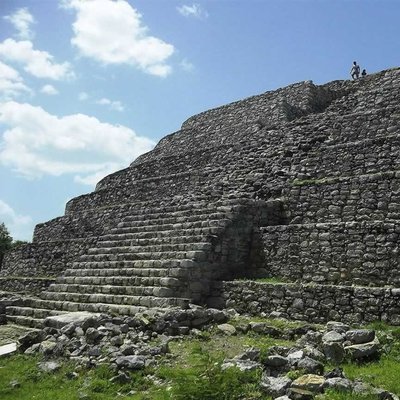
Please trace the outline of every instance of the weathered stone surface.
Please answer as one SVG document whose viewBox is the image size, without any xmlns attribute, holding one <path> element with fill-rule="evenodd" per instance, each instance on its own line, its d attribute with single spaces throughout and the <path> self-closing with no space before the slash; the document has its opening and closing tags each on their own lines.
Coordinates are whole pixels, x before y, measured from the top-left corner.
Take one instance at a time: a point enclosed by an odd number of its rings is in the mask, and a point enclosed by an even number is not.
<svg viewBox="0 0 400 400">
<path fill-rule="evenodd" d="M 263 391 L 268 395 L 274 397 L 278 397 L 286 394 L 288 389 L 292 382 L 290 378 L 284 377 L 279 377 L 275 378 L 270 376 L 263 375 L 261 381 L 260 386 Z"/>
<path fill-rule="evenodd" d="M 346 332 L 346 340 L 350 341 L 353 344 L 361 344 L 371 342 L 375 339 L 375 331 L 371 330 L 363 329 L 360 329 L 356 330 L 350 330 Z"/>
<path fill-rule="evenodd" d="M 376 357 L 379 353 L 379 348 L 380 348 L 378 339 L 368 343 L 359 344 L 355 345 L 347 346 L 344 349 L 351 359 L 356 360 L 361 360 Z"/>
<path fill-rule="evenodd" d="M 41 327 L 44 319 L 56 313 L 83 310 L 90 312 L 132 315 L 149 308 L 189 308 L 189 302 L 203 304 L 209 302 L 237 309 L 241 313 L 271 315 L 320 323 L 335 320 L 350 324 L 378 320 L 400 324 L 398 304 L 400 237 L 397 223 L 400 218 L 398 156 L 400 150 L 399 129 L 399 68 L 372 74 L 362 81 L 337 81 L 319 85 L 306 81 L 204 112 L 185 121 L 180 130 L 163 138 L 152 151 L 139 157 L 127 168 L 109 175 L 99 182 L 94 192 L 80 196 L 67 203 L 65 215 L 36 226 L 32 244 L 20 246 L 6 255 L 0 273 L 0 288 L 15 290 L 23 288 L 26 276 L 34 278 L 25 287 L 39 292 L 37 298 L 22 297 L 18 303 L 7 306 L 8 321 Z M 183 335 L 206 324 L 209 316 L 202 315 L 187 321 L 158 321 L 154 331 Z M 230 282 L 221 286 L 221 279 L 272 277 L 283 283 Z M 260 332 L 281 338 L 282 331 L 271 327 Z M 287 332 L 289 338 L 295 336 L 296 332 Z"/>
<path fill-rule="evenodd" d="M 59 362 L 55 361 L 45 361 L 47 362 L 42 362 L 38 363 L 38 368 L 43 371 L 48 373 L 52 373 L 57 371 L 61 368 L 61 364 Z"/>
<path fill-rule="evenodd" d="M 330 378 L 326 379 L 323 386 L 328 389 L 332 389 L 338 391 L 342 391 L 351 392 L 353 389 L 353 382 L 350 380 L 345 378 L 337 377 L 333 377 L 335 378 Z"/>
<path fill-rule="evenodd" d="M 44 325 L 57 328 L 60 328 L 66 325 L 72 324 L 79 325 L 83 325 L 85 322 L 90 324 L 90 321 L 95 319 L 100 315 L 87 312 L 71 312 L 65 314 L 54 316 L 47 317 L 44 321 Z"/>
<path fill-rule="evenodd" d="M 236 329 L 233 325 L 225 323 L 226 324 L 221 324 L 217 326 L 218 330 L 227 335 L 232 335 L 236 334 Z"/>
<path fill-rule="evenodd" d="M 298 378 L 292 382 L 292 387 L 295 389 L 300 389 L 312 392 L 313 393 L 318 393 L 322 391 L 323 386 L 325 382 L 325 378 L 322 376 L 317 375 L 313 374 L 307 374 Z"/>
<path fill-rule="evenodd" d="M 0 357 L 3 356 L 11 354 L 17 351 L 17 343 L 12 343 L 8 344 L 0 346 Z"/>
<path fill-rule="evenodd" d="M 121 368 L 125 368 L 131 370 L 136 370 L 143 369 L 145 366 L 146 358 L 142 356 L 132 355 L 128 356 L 123 356 L 117 357 L 116 362 L 117 366 Z"/>
</svg>

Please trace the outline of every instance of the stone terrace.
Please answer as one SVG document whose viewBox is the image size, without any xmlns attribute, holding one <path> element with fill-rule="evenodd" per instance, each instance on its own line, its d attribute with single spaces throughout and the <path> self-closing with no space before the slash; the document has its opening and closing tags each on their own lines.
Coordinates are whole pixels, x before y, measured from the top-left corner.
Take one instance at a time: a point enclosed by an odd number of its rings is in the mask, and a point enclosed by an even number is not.
<svg viewBox="0 0 400 400">
<path fill-rule="evenodd" d="M 196 115 L 183 124 L 181 130 L 162 139 L 153 151 L 139 157 L 129 167 L 108 176 L 99 182 L 94 192 L 73 199 L 66 205 L 66 215 L 36 226 L 33 243 L 19 248 L 7 255 L 0 271 L 0 289 L 8 293 L 30 291 L 29 295 L 7 307 L 8 320 L 18 323 L 39 326 L 45 316 L 70 311 L 82 310 L 133 314 L 146 307 L 187 307 L 190 302 L 234 307 L 244 312 L 272 312 L 284 316 L 318 322 L 335 317 L 357 322 L 379 319 L 400 324 L 399 288 L 400 182 L 400 69 L 391 69 L 354 81 L 335 81 L 319 87 L 308 81 L 256 96 Z M 256 277 L 270 278 L 281 283 L 275 284 L 231 280 Z"/>
</svg>

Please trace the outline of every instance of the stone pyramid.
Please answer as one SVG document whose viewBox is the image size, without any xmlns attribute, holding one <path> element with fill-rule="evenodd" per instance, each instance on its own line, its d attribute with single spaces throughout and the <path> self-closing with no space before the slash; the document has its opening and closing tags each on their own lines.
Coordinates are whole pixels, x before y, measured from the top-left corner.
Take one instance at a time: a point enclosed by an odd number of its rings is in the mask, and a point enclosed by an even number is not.
<svg viewBox="0 0 400 400">
<path fill-rule="evenodd" d="M 112 312 L 117 314 L 132 315 L 146 308 L 188 307 L 189 303 L 223 305 L 217 291 L 223 289 L 220 282 L 244 278 L 272 278 L 288 285 L 294 282 L 308 286 L 318 304 L 318 295 L 335 287 L 362 288 L 352 292 L 352 308 L 363 296 L 373 300 L 375 291 L 384 289 L 384 302 L 377 294 L 376 318 L 400 323 L 400 270 L 399 266 L 400 198 L 400 69 L 395 68 L 353 81 L 336 81 L 318 86 L 308 80 L 201 113 L 188 119 L 177 132 L 164 137 L 152 151 L 139 157 L 127 168 L 101 179 L 94 192 L 73 199 L 66 204 L 65 215 L 36 226 L 32 244 L 22 246 L 7 255 L 0 270 L 0 288 L 5 298 L 16 292 L 21 296 L 6 306 L 7 321 L 40 327 L 45 317 L 72 311 Z M 282 301 L 271 292 L 270 311 Z M 235 298 L 236 304 L 246 303 L 246 290 L 240 290 L 241 299 Z M 298 317 L 307 319 L 306 312 Z"/>
</svg>

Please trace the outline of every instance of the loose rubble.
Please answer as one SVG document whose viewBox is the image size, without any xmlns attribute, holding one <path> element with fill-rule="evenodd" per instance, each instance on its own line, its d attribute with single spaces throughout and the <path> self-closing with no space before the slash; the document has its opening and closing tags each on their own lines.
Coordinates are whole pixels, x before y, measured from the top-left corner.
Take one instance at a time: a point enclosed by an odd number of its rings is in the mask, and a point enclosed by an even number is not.
<svg viewBox="0 0 400 400">
<path fill-rule="evenodd" d="M 58 320 L 50 319 L 43 330 L 29 332 L 19 338 L 19 350 L 27 354 L 42 353 L 46 360 L 38 364 L 39 369 L 50 373 L 60 369 L 60 357 L 68 358 L 85 367 L 92 367 L 104 363 L 109 363 L 115 371 L 115 376 L 109 380 L 113 382 L 125 383 L 131 380 L 129 372 L 156 365 L 169 351 L 169 342 L 177 336 L 189 334 L 195 337 L 200 336 L 203 330 L 214 327 L 219 334 L 229 336 L 234 335 L 241 331 L 252 332 L 273 337 L 297 338 L 294 347 L 274 346 L 269 349 L 268 355 L 262 357 L 260 350 L 256 348 L 250 348 L 231 359 L 226 359 L 222 365 L 222 369 L 236 367 L 243 371 L 262 370 L 260 389 L 267 395 L 280 400 L 299 400 L 312 399 L 329 389 L 351 393 L 374 393 L 377 399 L 400 400 L 396 395 L 357 380 L 353 381 L 347 378 L 339 366 L 344 360 L 358 362 L 373 360 L 380 356 L 381 346 L 374 330 L 363 329 L 353 330 L 347 325 L 330 321 L 321 332 L 307 325 L 292 329 L 279 329 L 262 322 L 252 322 L 240 325 L 228 324 L 230 312 L 195 307 L 187 310 L 171 310 L 162 312 L 153 310 L 133 317 L 115 317 L 99 314 L 64 316 L 63 324 Z M 328 362 L 338 366 L 327 372 L 323 365 Z"/>
</svg>

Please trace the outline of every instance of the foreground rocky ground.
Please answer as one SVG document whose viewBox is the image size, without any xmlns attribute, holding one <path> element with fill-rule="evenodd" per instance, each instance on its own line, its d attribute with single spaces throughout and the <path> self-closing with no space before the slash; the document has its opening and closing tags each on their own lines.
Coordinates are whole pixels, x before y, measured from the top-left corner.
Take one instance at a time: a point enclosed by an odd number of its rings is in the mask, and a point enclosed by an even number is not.
<svg viewBox="0 0 400 400">
<path fill-rule="evenodd" d="M 29 372 L 38 387 L 48 379 L 60 385 L 59 400 L 64 390 L 69 399 L 104 399 L 116 396 L 132 399 L 272 399 L 287 400 L 320 398 L 325 399 L 379 399 L 398 400 L 397 394 L 389 386 L 381 387 L 370 383 L 375 379 L 359 379 L 355 376 L 346 376 L 352 365 L 361 368 L 377 365 L 400 346 L 390 330 L 356 329 L 342 323 L 333 321 L 321 326 L 277 320 L 257 320 L 240 316 L 232 310 L 224 311 L 196 307 L 188 310 L 171 310 L 165 313 L 154 311 L 132 317 L 116 317 L 98 314 L 74 313 L 48 318 L 44 329 L 24 332 L 18 339 L 19 354 L 0 361 L 0 399 L 47 399 L 44 389 L 36 398 L 31 389 L 25 394 L 32 383 L 22 371 L 18 371 L 18 364 L 31 365 Z M 103 383 L 95 390 L 87 383 L 92 379 Z M 49 388 L 49 398 L 55 398 Z M 2 331 L 11 332 L 9 326 Z"/>
</svg>

